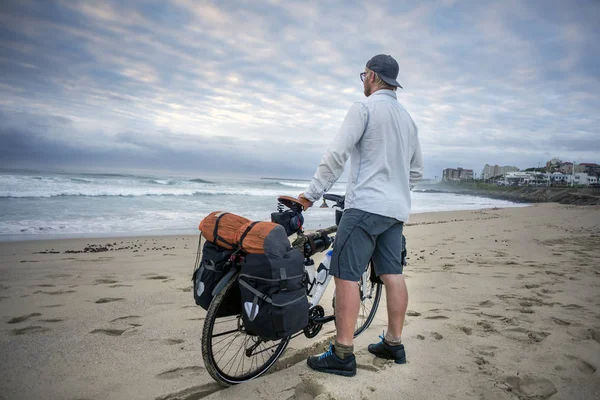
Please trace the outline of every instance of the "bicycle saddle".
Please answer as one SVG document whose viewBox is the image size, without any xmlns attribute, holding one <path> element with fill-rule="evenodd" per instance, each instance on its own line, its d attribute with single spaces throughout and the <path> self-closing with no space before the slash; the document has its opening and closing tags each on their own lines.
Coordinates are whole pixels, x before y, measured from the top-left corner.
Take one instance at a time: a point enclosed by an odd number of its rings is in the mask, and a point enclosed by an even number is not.
<svg viewBox="0 0 600 400">
<path fill-rule="evenodd" d="M 281 196 L 277 199 L 279 203 L 280 203 L 294 211 L 300 211 L 304 210 L 302 203 L 297 199 L 293 197 L 287 196 Z"/>
</svg>

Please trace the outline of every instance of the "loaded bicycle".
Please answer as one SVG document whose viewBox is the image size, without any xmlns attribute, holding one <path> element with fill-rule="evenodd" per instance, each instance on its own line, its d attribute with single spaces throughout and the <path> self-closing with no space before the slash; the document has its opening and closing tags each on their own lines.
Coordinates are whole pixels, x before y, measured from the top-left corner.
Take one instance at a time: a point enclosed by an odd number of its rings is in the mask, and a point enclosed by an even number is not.
<svg viewBox="0 0 600 400">
<path fill-rule="evenodd" d="M 335 321 L 335 293 L 332 301 L 333 315 L 325 315 L 325 309 L 319 304 L 331 280 L 329 265 L 332 251 L 330 247 L 335 245 L 334 237 L 344 208 L 344 196 L 325 194 L 323 198 L 334 203 L 336 209 L 336 224 L 327 228 L 306 234 L 302 229 L 302 205 L 294 198 L 282 196 L 278 198 L 279 203 L 278 212 L 273 214 L 272 220 L 287 226 L 297 226 L 295 238 L 292 243 L 292 248 L 298 249 L 302 254 L 306 268 L 303 279 L 303 286 L 308 302 L 308 321 L 300 332 L 281 338 L 265 337 L 252 331 L 248 315 L 253 316 L 258 308 L 256 298 L 265 297 L 255 290 L 254 302 L 240 300 L 240 285 L 248 286 L 242 272 L 242 267 L 247 255 L 243 249 L 234 249 L 227 261 L 227 273 L 221 278 L 213 291 L 214 296 L 211 300 L 204 323 L 202 335 L 202 352 L 205 366 L 210 375 L 220 384 L 226 386 L 242 383 L 265 374 L 283 354 L 290 341 L 301 334 L 311 339 L 318 335 L 324 324 Z M 354 334 L 355 337 L 365 331 L 371 324 L 377 311 L 382 293 L 382 283 L 375 278 L 372 262 L 368 262 L 358 284 L 361 306 Z M 313 255 L 326 252 L 325 257 L 315 271 Z M 231 304 L 241 304 L 247 307 L 231 311 Z"/>
</svg>

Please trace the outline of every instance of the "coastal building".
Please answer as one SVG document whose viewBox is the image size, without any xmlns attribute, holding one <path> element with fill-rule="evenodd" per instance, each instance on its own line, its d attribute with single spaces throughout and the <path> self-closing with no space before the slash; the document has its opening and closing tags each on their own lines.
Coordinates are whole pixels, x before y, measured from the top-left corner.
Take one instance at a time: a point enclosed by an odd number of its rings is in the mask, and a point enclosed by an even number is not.
<svg viewBox="0 0 600 400">
<path fill-rule="evenodd" d="M 546 171 L 551 172 L 556 172 L 560 166 L 560 165 L 562 162 L 559 158 L 555 157 L 556 158 L 553 158 L 546 163 Z"/>
<path fill-rule="evenodd" d="M 483 169 L 481 175 L 481 179 L 485 180 L 503 176 L 504 175 L 509 172 L 519 171 L 519 168 L 512 166 L 503 166 L 493 165 L 486 164 Z"/>
<path fill-rule="evenodd" d="M 514 172 L 509 172 L 505 174 L 503 179 L 497 182 L 499 185 L 518 186 L 527 185 L 533 181 L 533 177 L 534 173 L 530 172 L 520 171 L 512 171 Z"/>
<path fill-rule="evenodd" d="M 580 185 L 585 186 L 594 185 L 598 185 L 599 180 L 598 177 L 584 173 L 564 174 L 560 172 L 548 173 L 543 173 L 527 171 L 523 171 L 521 172 L 510 172 L 504 175 L 503 179 L 497 181 L 497 185 L 518 186 L 524 186 L 528 185 L 537 186 L 559 186 Z"/>
<path fill-rule="evenodd" d="M 597 184 L 599 179 L 595 176 L 591 176 L 585 173 L 576 173 L 574 174 L 573 175 L 573 183 L 576 185 L 583 185 L 588 186 L 591 184 Z"/>
<path fill-rule="evenodd" d="M 578 173 L 584 172 L 585 168 L 585 167 L 580 164 L 574 164 L 570 162 L 562 162 L 559 166 L 558 171 L 564 174 L 572 174 L 573 172 Z"/>
<path fill-rule="evenodd" d="M 592 175 L 598 177 L 600 177 L 600 165 L 599 165 L 595 163 L 580 163 L 579 166 L 583 167 L 583 172 L 587 173 L 588 175 Z"/>
<path fill-rule="evenodd" d="M 465 181 L 473 179 L 473 170 L 471 169 L 455 168 L 457 169 L 448 168 L 443 170 L 442 176 L 442 180 L 446 182 L 451 181 Z"/>
<path fill-rule="evenodd" d="M 564 173 L 559 172 L 556 172 L 549 174 L 549 179 L 551 184 L 554 185 L 567 185 L 571 183 L 572 179 L 572 175 L 562 174 Z"/>
</svg>

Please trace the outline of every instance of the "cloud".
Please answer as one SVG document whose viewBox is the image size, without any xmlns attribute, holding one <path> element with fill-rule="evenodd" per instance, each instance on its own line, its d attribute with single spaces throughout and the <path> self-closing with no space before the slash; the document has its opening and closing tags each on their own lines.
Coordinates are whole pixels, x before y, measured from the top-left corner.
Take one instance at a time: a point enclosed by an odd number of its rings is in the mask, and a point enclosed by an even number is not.
<svg viewBox="0 0 600 400">
<path fill-rule="evenodd" d="M 257 174 L 285 170 L 290 176 L 310 177 L 352 102 L 363 98 L 359 75 L 367 59 L 379 52 L 395 55 L 401 66 L 399 79 L 405 88 L 398 96 L 418 124 L 428 176 L 432 177 L 450 165 L 480 170 L 485 163 L 514 164 L 524 168 L 546 159 L 548 154 L 594 162 L 600 161 L 598 141 L 600 76 L 598 72 L 600 7 L 594 1 L 535 3 L 512 0 L 479 2 L 432 1 L 420 3 L 390 2 L 374 7 L 360 1 L 342 2 L 271 1 L 266 3 L 180 0 L 144 3 L 107 1 L 100 3 L 38 0 L 0 5 L 0 126 L 3 143 L 9 143 L 13 152 L 2 151 L 2 166 L 35 162 L 63 166 L 83 159 L 104 166 L 176 169 L 201 168 L 218 172 Z"/>
</svg>

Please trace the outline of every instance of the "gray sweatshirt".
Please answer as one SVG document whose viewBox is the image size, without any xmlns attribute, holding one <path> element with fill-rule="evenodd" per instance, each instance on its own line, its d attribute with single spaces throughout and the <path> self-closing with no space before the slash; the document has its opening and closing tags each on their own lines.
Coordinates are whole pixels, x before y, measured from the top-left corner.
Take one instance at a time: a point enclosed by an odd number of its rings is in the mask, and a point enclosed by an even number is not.
<svg viewBox="0 0 600 400">
<path fill-rule="evenodd" d="M 348 112 L 340 130 L 332 144 L 323 157 L 308 188 L 304 193 L 305 197 L 314 202 L 330 189 L 343 172 L 346 161 L 350 157 L 350 172 L 347 183 L 345 209 L 355 208 L 372 213 L 395 218 L 406 223 L 410 213 L 411 204 L 410 187 L 422 178 L 423 170 L 423 163 L 417 127 L 408 112 L 397 100 L 395 92 L 390 90 L 378 90 L 363 101 L 354 103 Z"/>
</svg>

